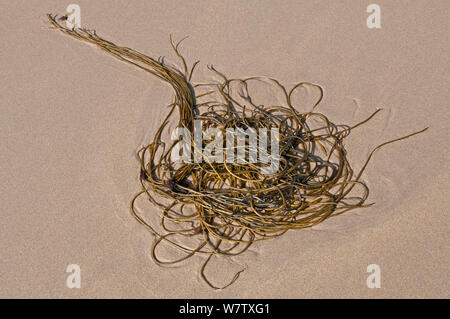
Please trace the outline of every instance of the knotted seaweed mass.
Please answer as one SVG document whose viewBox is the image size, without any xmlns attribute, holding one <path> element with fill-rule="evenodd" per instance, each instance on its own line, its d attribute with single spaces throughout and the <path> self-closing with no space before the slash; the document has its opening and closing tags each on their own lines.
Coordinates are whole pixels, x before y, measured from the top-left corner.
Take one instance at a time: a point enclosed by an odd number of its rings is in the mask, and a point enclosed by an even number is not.
<svg viewBox="0 0 450 319">
<path fill-rule="evenodd" d="M 185 60 L 171 39 L 174 51 L 182 63 L 183 71 L 165 63 L 163 58 L 155 59 L 129 48 L 118 46 L 99 37 L 95 31 L 84 29 L 69 29 L 61 25 L 55 16 L 49 14 L 48 18 L 53 26 L 71 36 L 95 45 L 115 57 L 150 73 L 171 85 L 175 94 L 169 112 L 150 143 L 139 150 L 141 191 L 131 201 L 131 211 L 134 217 L 157 237 L 152 248 L 152 259 L 159 264 L 175 264 L 198 254 L 206 257 L 200 272 L 202 277 L 211 288 L 220 289 L 229 286 L 237 279 L 241 271 L 224 287 L 216 287 L 205 275 L 205 267 L 214 255 L 233 256 L 243 253 L 255 242 L 281 236 L 289 230 L 311 227 L 327 219 L 358 208 L 367 207 L 368 187 L 359 180 L 376 149 L 385 145 L 422 132 L 427 129 L 382 144 L 373 149 L 359 172 L 355 174 L 348 160 L 344 142 L 351 130 L 363 124 L 374 116 L 380 109 L 365 120 L 352 126 L 336 125 L 323 114 L 315 111 L 322 99 L 323 91 L 319 85 L 307 82 L 298 83 L 289 93 L 276 79 L 257 77 L 242 79 L 229 79 L 211 66 L 210 69 L 222 80 L 213 83 L 191 84 L 192 75 L 197 62 L 189 69 Z M 212 127 L 224 131 L 231 128 L 277 129 L 279 133 L 279 169 L 271 174 L 262 174 L 261 167 L 268 164 L 247 162 L 242 163 L 214 162 L 205 157 L 201 163 L 183 163 L 172 158 L 171 153 L 181 139 L 170 140 L 169 124 L 178 121 L 177 127 L 185 128 L 194 135 L 194 120 L 200 120 L 203 132 Z M 281 92 L 282 100 L 279 105 L 255 104 L 249 93 L 249 82 L 261 81 Z M 319 96 L 311 111 L 299 112 L 291 100 L 297 89 L 311 87 L 318 91 Z M 152 203 L 161 209 L 159 230 L 142 216 L 135 207 L 136 198 L 145 195 Z M 163 260 L 157 256 L 156 247 L 163 242 L 183 251 L 184 257 L 171 261 Z M 176 238 L 198 237 L 198 247 L 189 247 Z M 155 195 L 161 197 L 163 201 L 155 199 Z M 269 153 L 271 145 L 268 141 Z"/>
</svg>

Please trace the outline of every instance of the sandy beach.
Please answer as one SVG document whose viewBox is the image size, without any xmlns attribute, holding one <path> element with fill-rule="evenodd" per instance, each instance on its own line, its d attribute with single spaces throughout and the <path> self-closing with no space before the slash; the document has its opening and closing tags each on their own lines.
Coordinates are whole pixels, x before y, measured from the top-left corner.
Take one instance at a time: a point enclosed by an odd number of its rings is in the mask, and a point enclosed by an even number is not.
<svg viewBox="0 0 450 319">
<path fill-rule="evenodd" d="M 368 1 L 108 1 L 76 1 L 81 10 L 81 26 L 95 30 L 104 38 L 154 57 L 165 56 L 167 62 L 180 66 L 170 46 L 169 34 L 178 40 L 186 36 L 181 49 L 189 64 L 201 60 L 192 82 L 201 83 L 215 78 L 206 66 L 211 64 L 229 77 L 270 76 L 289 87 L 300 81 L 319 83 L 326 93 L 319 109 L 336 123 L 354 124 L 366 118 L 378 108 L 383 109 L 374 119 L 352 132 L 347 141 L 348 157 L 356 171 L 361 168 L 371 149 L 383 142 L 429 127 L 425 133 L 385 147 L 376 152 L 362 179 L 369 186 L 371 207 L 352 211 L 308 229 L 290 231 L 282 237 L 253 245 L 248 252 L 233 258 L 216 258 L 208 267 L 208 273 L 218 285 L 227 283 L 238 269 L 247 268 L 234 284 L 223 290 L 211 290 L 198 274 L 204 258 L 196 256 L 175 267 L 160 267 L 151 261 L 150 250 L 154 237 L 130 215 L 130 200 L 140 189 L 137 150 L 149 141 L 166 115 L 173 96 L 170 86 L 145 72 L 115 59 L 93 46 L 76 40 L 49 27 L 46 13 L 65 14 L 69 1 L 1 1 L 1 55 L 0 135 L 3 149 L 0 153 L 0 199 L 1 207 L 0 240 L 0 298 L 448 298 L 450 278 L 449 263 L 449 99 L 449 1 L 376 1 L 381 9 L 381 28 L 368 29 L 366 22 Z M 80 265 L 81 285 L 80 289 L 67 287 L 67 266 Z M 381 272 L 381 288 L 369 288 L 367 266 L 377 264 Z M 147 214 L 158 214 L 158 209 L 143 201 L 139 208 Z M 300 108 L 311 109 L 311 96 L 306 95 Z"/>
</svg>

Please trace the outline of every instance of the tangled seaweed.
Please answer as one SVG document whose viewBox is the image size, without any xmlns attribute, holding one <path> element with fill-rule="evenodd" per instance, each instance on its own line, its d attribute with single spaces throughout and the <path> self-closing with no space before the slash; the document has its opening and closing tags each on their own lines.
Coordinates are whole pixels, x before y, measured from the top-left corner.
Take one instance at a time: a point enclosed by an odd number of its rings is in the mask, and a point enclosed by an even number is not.
<svg viewBox="0 0 450 319">
<path fill-rule="evenodd" d="M 84 29 L 68 29 L 61 25 L 55 16 L 49 14 L 48 19 L 54 27 L 74 37 L 95 45 L 117 58 L 152 74 L 170 84 L 175 92 L 174 100 L 166 117 L 154 136 L 153 141 L 139 150 L 141 191 L 131 201 L 131 211 L 136 220 L 147 227 L 156 237 L 151 254 L 154 261 L 159 265 L 175 264 L 198 254 L 206 255 L 205 260 L 200 270 L 201 276 L 211 288 L 222 289 L 232 284 L 243 270 L 237 272 L 232 280 L 223 287 L 214 286 L 205 276 L 205 267 L 214 255 L 234 256 L 243 253 L 255 242 L 281 236 L 289 230 L 314 226 L 328 218 L 359 208 L 367 207 L 368 187 L 359 180 L 374 152 L 383 146 L 421 133 L 427 129 L 383 143 L 374 148 L 358 173 L 354 173 L 348 160 L 344 142 L 350 131 L 371 119 L 380 109 L 376 110 L 370 117 L 353 126 L 336 125 L 323 114 L 315 111 L 323 96 L 323 89 L 317 84 L 306 82 L 298 83 L 289 92 L 275 79 L 259 77 L 243 79 L 230 79 L 210 66 L 209 68 L 220 77 L 221 82 L 194 85 L 190 83 L 194 69 L 198 61 L 189 69 L 176 44 L 170 39 L 174 51 L 182 63 L 183 71 L 165 63 L 163 57 L 156 60 L 130 48 L 118 46 L 99 37 L 95 31 Z M 171 156 L 172 151 L 181 140 L 164 139 L 164 132 L 168 130 L 169 123 L 178 120 L 177 127 L 187 128 L 193 134 L 195 120 L 201 120 L 202 130 L 217 128 L 224 131 L 228 128 L 254 128 L 277 129 L 279 133 L 279 170 L 272 174 L 265 174 L 260 170 L 264 163 L 230 163 L 226 161 L 213 162 L 204 157 L 202 162 L 194 163 L 185 163 L 174 160 Z M 280 105 L 256 105 L 249 95 L 248 84 L 252 81 L 262 81 L 274 86 L 281 92 L 284 100 Z M 138 213 L 134 202 L 142 195 L 146 195 L 150 201 L 161 209 L 161 231 L 157 230 Z M 311 111 L 299 112 L 292 104 L 292 97 L 296 89 L 308 86 L 317 89 L 320 94 Z M 171 261 L 160 260 L 155 249 L 161 243 L 166 243 L 180 250 L 185 254 L 182 258 Z M 197 237 L 200 241 L 197 247 L 191 248 L 173 239 L 176 235 L 184 237 Z M 155 194 L 165 198 L 166 204 L 155 199 Z M 355 187 L 360 188 L 359 195 L 354 194 Z"/>
</svg>

